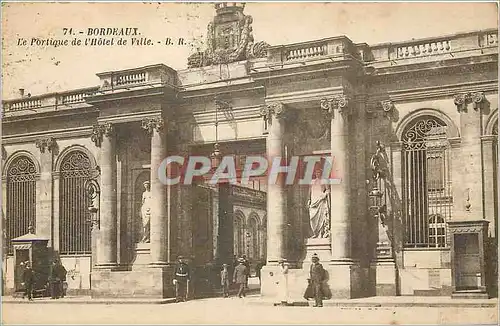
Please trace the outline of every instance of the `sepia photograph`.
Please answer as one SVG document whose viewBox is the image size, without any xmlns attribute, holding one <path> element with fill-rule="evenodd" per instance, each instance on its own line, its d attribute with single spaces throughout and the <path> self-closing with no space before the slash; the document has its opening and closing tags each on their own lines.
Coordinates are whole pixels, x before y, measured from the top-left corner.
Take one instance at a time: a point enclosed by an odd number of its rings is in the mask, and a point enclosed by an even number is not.
<svg viewBox="0 0 500 326">
<path fill-rule="evenodd" d="M 2 5 L 1 118 L 2 227 L 1 292 L 2 324 L 223 324 L 369 324 L 498 325 L 498 2 L 177 2 L 38 2 L 4 1 Z"/>
</svg>

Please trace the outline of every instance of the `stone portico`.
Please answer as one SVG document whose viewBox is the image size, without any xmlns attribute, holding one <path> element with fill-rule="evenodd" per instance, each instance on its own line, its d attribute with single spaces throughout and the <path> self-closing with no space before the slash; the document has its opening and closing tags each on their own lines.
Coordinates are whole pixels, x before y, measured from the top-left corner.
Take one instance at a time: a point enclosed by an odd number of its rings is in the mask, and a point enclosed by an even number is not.
<svg viewBox="0 0 500 326">
<path fill-rule="evenodd" d="M 278 259 L 290 260 L 289 298 L 301 299 L 307 283 L 311 254 L 317 253 L 329 276 L 328 284 L 335 298 L 353 298 L 377 295 L 450 295 L 453 281 L 448 222 L 488 220 L 486 286 L 495 295 L 498 193 L 497 189 L 498 75 L 497 29 L 388 44 L 355 43 L 344 35 L 301 43 L 271 46 L 264 42 L 254 42 L 250 27 L 252 20 L 241 5 L 217 4 L 215 18 L 209 26 L 209 48 L 189 57 L 187 69 L 175 70 L 163 64 L 99 73 L 100 86 L 4 101 L 2 146 L 3 172 L 3 211 L 10 239 L 26 233 L 29 222 L 34 222 L 37 234 L 49 238 L 49 247 L 70 272 L 69 290 L 98 297 L 139 297 L 162 298 L 173 296 L 172 269 L 178 255 L 186 256 L 195 273 L 192 294 L 217 292 L 217 273 L 222 262 L 232 263 L 234 255 L 246 254 L 254 265 L 263 259 L 266 263 L 262 270 L 261 295 L 275 298 L 279 284 Z M 266 176 L 246 184 L 211 186 L 201 182 L 190 185 L 163 185 L 157 172 L 166 156 L 210 155 L 217 143 L 222 154 L 234 156 L 239 162 L 248 156 L 282 157 L 303 156 L 331 157 L 334 174 L 342 182 L 330 186 L 330 234 L 328 238 L 309 239 L 308 185 L 287 185 L 282 174 L 272 183 Z M 371 214 L 369 198 L 372 154 L 377 151 L 376 141 L 383 143 L 388 160 L 384 222 Z M 138 231 L 143 181 L 151 182 L 150 243 L 141 243 Z M 85 193 L 78 193 L 86 180 L 95 180 L 99 186 L 98 220 L 89 225 Z M 14 289 L 16 261 L 6 256 L 6 289 Z M 20 158 L 29 163 L 30 170 L 18 178 Z M 181 170 L 170 165 L 166 173 L 175 177 Z M 16 198 L 28 198 L 22 212 Z M 238 174 L 245 164 L 237 163 Z"/>
</svg>

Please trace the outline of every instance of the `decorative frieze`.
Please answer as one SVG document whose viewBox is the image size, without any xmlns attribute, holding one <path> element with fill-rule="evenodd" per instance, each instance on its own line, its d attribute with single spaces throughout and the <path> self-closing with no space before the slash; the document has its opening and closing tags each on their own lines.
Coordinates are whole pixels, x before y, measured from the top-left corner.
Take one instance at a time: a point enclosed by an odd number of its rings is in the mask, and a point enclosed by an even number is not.
<svg viewBox="0 0 500 326">
<path fill-rule="evenodd" d="M 481 106 L 486 100 L 484 93 L 485 92 L 469 92 L 465 93 L 461 93 L 454 95 L 454 102 L 457 107 L 458 112 L 466 112 L 468 104 L 473 103 L 474 110 L 478 111 L 481 107 Z"/>
<path fill-rule="evenodd" d="M 36 147 L 39 148 L 40 152 L 43 153 L 44 153 L 47 148 L 50 153 L 52 150 L 56 145 L 55 139 L 51 137 L 44 137 L 46 138 L 41 138 L 36 140 L 35 143 Z"/>
<path fill-rule="evenodd" d="M 91 140 L 94 142 L 97 147 L 100 147 L 102 142 L 103 136 L 109 137 L 113 134 L 114 130 L 114 128 L 112 124 L 108 122 L 101 124 L 94 124 L 91 136 Z"/>
<path fill-rule="evenodd" d="M 324 98 L 320 100 L 320 106 L 322 110 L 331 116 L 332 119 L 335 118 L 335 111 L 337 111 L 341 114 L 350 114 L 349 105 L 349 99 L 347 96 L 342 94 L 343 95 L 339 95 L 332 97 Z"/>
<path fill-rule="evenodd" d="M 162 131 L 165 125 L 165 120 L 161 117 L 156 117 L 152 118 L 146 118 L 142 120 L 142 124 L 141 126 L 149 135 L 153 135 L 152 134 L 155 129 L 158 132 Z"/>
<path fill-rule="evenodd" d="M 274 103 L 270 103 L 260 109 L 260 114 L 267 123 L 269 125 L 271 125 L 273 116 L 278 119 L 284 118 L 285 116 L 285 106 L 283 103 L 279 102 L 272 102 Z"/>
</svg>

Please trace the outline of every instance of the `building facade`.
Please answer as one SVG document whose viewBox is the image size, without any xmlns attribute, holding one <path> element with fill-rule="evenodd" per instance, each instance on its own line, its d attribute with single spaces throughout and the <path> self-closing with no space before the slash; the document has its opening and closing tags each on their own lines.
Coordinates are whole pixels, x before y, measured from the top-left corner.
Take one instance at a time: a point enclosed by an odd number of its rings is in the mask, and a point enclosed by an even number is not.
<svg viewBox="0 0 500 326">
<path fill-rule="evenodd" d="M 310 256 L 316 252 L 330 275 L 328 283 L 334 296 L 348 298 L 373 295 L 450 295 L 453 283 L 448 221 L 488 220 L 486 256 L 486 283 L 492 294 L 496 293 L 498 217 L 497 160 L 498 106 L 498 30 L 485 30 L 389 44 L 354 43 L 344 36 L 276 46 L 254 41 L 251 31 L 252 19 L 241 5 L 217 4 L 215 19 L 208 25 L 208 48 L 189 57 L 187 69 L 177 71 L 163 64 L 99 73 L 100 85 L 83 89 L 12 99 L 3 102 L 2 137 L 2 204 L 5 257 L 4 277 L 7 290 L 15 289 L 15 266 L 11 240 L 26 233 L 31 224 L 37 235 L 49 238 L 49 247 L 69 271 L 68 290 L 98 296 L 132 296 L 165 297 L 172 294 L 172 267 L 178 255 L 188 256 L 194 269 L 214 269 L 238 255 L 246 255 L 253 261 L 266 260 L 262 275 L 262 295 L 277 295 L 278 259 L 287 258 L 292 266 L 289 276 L 290 296 L 301 298 L 307 282 Z M 323 236 L 311 238 L 308 204 L 310 185 L 285 185 L 282 181 L 268 183 L 266 177 L 248 184 L 208 186 L 204 184 L 164 186 L 155 174 L 166 156 L 211 155 L 216 143 L 222 155 L 232 155 L 243 161 L 248 156 L 284 157 L 305 156 L 332 157 L 341 182 L 330 186 L 328 230 Z M 384 153 L 387 162 L 384 179 L 384 214 L 373 214 L 370 192 L 375 153 Z M 142 213 L 145 180 L 150 182 L 149 240 L 141 243 Z M 86 189 L 90 179 L 95 181 L 99 193 L 93 198 Z"/>
</svg>

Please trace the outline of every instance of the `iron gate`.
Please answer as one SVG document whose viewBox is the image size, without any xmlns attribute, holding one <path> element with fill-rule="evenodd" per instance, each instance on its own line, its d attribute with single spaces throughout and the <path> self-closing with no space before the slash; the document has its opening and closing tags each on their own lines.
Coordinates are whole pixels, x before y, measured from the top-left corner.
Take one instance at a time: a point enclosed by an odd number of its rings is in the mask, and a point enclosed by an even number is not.
<svg viewBox="0 0 500 326">
<path fill-rule="evenodd" d="M 452 208 L 451 177 L 449 163 L 449 143 L 446 136 L 446 124 L 433 117 L 423 117 L 410 126 L 403 134 L 402 170 L 403 176 L 403 199 L 405 230 L 405 247 L 443 247 L 447 246 L 446 221 L 451 218 Z"/>
<path fill-rule="evenodd" d="M 36 228 L 36 168 L 34 163 L 28 156 L 20 156 L 13 161 L 10 165 L 7 172 L 7 187 L 6 234 L 9 255 L 13 253 L 13 248 L 11 244 L 11 239 L 18 237 L 27 233 L 30 225 Z"/>
<path fill-rule="evenodd" d="M 91 228 L 90 217 L 88 207 L 90 203 L 90 199 L 85 189 L 85 182 L 91 178 L 91 163 L 89 157 L 84 153 L 80 151 L 75 151 L 68 154 L 61 163 L 60 176 L 60 228 L 59 237 L 61 254 L 91 254 Z"/>
</svg>

